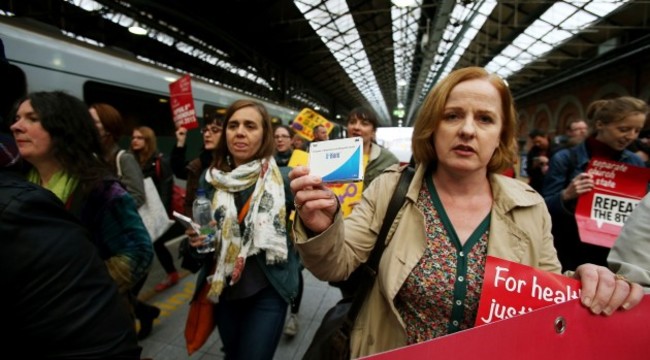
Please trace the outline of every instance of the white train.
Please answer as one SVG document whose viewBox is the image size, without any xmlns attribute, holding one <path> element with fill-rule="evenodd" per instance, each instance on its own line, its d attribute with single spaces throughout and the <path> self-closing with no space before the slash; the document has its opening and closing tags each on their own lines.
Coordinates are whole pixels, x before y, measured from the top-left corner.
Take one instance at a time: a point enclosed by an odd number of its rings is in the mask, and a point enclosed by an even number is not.
<svg viewBox="0 0 650 360">
<path fill-rule="evenodd" d="M 63 90 L 82 99 L 87 103 L 100 102 L 110 103 L 120 110 L 129 125 L 146 125 L 152 127 L 164 142 L 173 140 L 174 126 L 168 101 L 169 97 L 169 83 L 184 75 L 138 61 L 115 50 L 96 47 L 64 36 L 58 30 L 48 31 L 21 19 L 0 17 L 0 36 L 4 43 L 7 59 L 25 72 L 29 91 L 42 91 Z M 192 90 L 196 114 L 200 118 L 230 105 L 234 100 L 251 97 L 192 78 Z M 265 101 L 257 100 L 264 104 L 272 116 L 280 119 L 285 125 L 294 118 L 298 111 Z M 168 150 L 161 146 L 161 150 Z"/>
</svg>

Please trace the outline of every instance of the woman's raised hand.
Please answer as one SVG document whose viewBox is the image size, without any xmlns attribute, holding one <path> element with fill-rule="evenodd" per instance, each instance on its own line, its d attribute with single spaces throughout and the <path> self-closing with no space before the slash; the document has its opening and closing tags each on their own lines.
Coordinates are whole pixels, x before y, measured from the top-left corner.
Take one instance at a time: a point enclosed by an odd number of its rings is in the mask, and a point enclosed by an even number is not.
<svg viewBox="0 0 650 360">
<path fill-rule="evenodd" d="M 291 190 L 294 195 L 294 202 L 297 214 L 301 219 L 305 227 L 316 233 L 320 233 L 327 229 L 332 223 L 338 209 L 338 201 L 334 193 L 323 185 L 321 177 L 309 175 L 309 168 L 304 166 L 297 166 L 288 174 L 291 181 Z"/>
<path fill-rule="evenodd" d="M 187 135 L 187 129 L 181 126 L 176 130 L 175 134 L 177 141 L 177 147 L 184 147 L 186 141 Z"/>
</svg>

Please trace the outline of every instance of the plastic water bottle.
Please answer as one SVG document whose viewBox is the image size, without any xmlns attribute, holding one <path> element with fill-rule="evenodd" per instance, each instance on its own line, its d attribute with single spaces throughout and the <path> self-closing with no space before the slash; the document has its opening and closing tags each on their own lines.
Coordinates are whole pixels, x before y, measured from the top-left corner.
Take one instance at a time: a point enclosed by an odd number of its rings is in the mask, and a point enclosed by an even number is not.
<svg viewBox="0 0 650 360">
<path fill-rule="evenodd" d="M 206 193 L 204 189 L 201 188 L 197 189 L 196 198 L 193 203 L 192 209 L 193 220 L 200 228 L 200 235 L 206 235 L 203 244 L 197 248 L 197 253 L 209 253 L 215 251 L 215 229 L 211 226 L 209 224 L 212 219 L 212 212 L 210 200 L 206 197 Z"/>
</svg>

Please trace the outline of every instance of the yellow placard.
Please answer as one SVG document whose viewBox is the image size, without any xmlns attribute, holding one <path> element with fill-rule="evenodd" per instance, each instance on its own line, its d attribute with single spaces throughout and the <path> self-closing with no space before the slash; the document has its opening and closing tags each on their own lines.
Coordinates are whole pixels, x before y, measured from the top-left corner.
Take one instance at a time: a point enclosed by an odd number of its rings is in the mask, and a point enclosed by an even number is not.
<svg viewBox="0 0 650 360">
<path fill-rule="evenodd" d="M 296 133 L 308 140 L 311 141 L 314 139 L 313 134 L 313 128 L 318 125 L 323 125 L 327 130 L 329 135 L 334 127 L 334 124 L 313 110 L 308 108 L 301 109 L 301 111 L 292 122 L 291 126 Z"/>
<path fill-rule="evenodd" d="M 309 162 L 309 153 L 306 153 L 308 152 L 296 149 L 292 151 L 292 155 L 287 165 L 289 167 L 293 168 L 297 166 L 307 166 Z"/>
<path fill-rule="evenodd" d="M 363 181 L 357 182 L 342 183 L 332 184 L 326 184 L 326 186 L 332 190 L 338 198 L 341 205 L 341 209 L 345 218 L 352 212 L 354 206 L 361 200 L 363 188 Z"/>
</svg>

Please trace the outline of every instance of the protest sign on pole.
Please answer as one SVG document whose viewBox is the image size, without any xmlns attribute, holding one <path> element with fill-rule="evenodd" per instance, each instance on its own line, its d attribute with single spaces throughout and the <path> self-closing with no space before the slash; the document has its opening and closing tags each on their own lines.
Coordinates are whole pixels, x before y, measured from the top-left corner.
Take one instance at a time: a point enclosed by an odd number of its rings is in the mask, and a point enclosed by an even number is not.
<svg viewBox="0 0 650 360">
<path fill-rule="evenodd" d="M 182 126 L 189 130 L 199 126 L 196 116 L 191 88 L 191 79 L 189 75 L 186 75 L 169 85 L 170 93 L 170 104 L 174 123 L 176 129 Z"/>
</svg>

